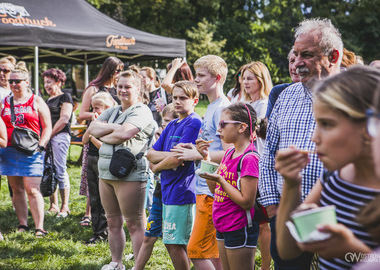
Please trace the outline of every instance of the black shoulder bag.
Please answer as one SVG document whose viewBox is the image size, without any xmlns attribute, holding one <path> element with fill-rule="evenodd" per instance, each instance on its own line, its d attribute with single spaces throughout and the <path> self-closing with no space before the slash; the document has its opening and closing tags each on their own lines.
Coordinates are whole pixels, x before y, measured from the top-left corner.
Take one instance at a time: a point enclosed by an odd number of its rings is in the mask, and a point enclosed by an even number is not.
<svg viewBox="0 0 380 270">
<path fill-rule="evenodd" d="M 50 141 L 46 147 L 46 149 L 44 163 L 44 169 L 42 179 L 40 185 L 40 190 L 41 194 L 45 197 L 50 196 L 54 193 L 57 187 L 58 181 L 56 178 L 56 173 L 54 163 L 54 159 L 52 147 Z"/>
<path fill-rule="evenodd" d="M 16 149 L 28 155 L 33 155 L 38 146 L 38 145 L 40 138 L 38 134 L 32 130 L 27 128 L 19 127 L 15 125 L 16 119 L 14 108 L 14 102 L 13 97 L 14 96 L 10 97 L 11 117 L 11 122 L 14 128 L 11 137 L 11 145 Z"/>
<path fill-rule="evenodd" d="M 141 159 L 143 156 L 152 138 L 152 136 L 140 152 L 136 156 L 132 154 L 129 150 L 125 149 L 119 149 L 115 151 L 115 145 L 113 145 L 113 155 L 112 155 L 110 163 L 109 168 L 110 173 L 116 177 L 120 178 L 124 178 L 125 177 L 131 172 L 133 168 L 137 168 L 137 160 Z M 113 122 L 115 122 L 119 115 L 119 111 L 115 116 Z"/>
</svg>

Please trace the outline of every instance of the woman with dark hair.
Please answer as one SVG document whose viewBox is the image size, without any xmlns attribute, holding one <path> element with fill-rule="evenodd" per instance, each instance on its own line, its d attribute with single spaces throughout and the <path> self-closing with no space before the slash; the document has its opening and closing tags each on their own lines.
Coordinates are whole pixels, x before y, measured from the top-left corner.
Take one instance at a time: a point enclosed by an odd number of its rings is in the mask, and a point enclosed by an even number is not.
<svg viewBox="0 0 380 270">
<path fill-rule="evenodd" d="M 73 101 L 70 94 L 62 92 L 62 88 L 66 80 L 65 73 L 59 69 L 52 68 L 43 72 L 42 77 L 44 80 L 44 87 L 47 93 L 50 97 L 47 102 L 51 115 L 52 125 L 53 127 L 50 142 L 52 147 L 54 158 L 54 162 L 62 204 L 60 208 L 58 208 L 58 195 L 57 190 L 50 198 L 50 206 L 48 212 L 55 214 L 58 213 L 57 217 L 65 218 L 70 213 L 69 208 L 70 180 L 67 171 L 67 156 L 71 138 L 70 133 L 71 131 L 70 124 L 73 108 Z"/>
<path fill-rule="evenodd" d="M 122 61 L 116 57 L 108 57 L 103 64 L 96 78 L 92 81 L 89 84 L 86 88 L 82 98 L 82 102 L 81 109 L 79 115 L 79 120 L 92 120 L 93 117 L 97 117 L 96 113 L 90 111 L 91 103 L 91 97 L 96 93 L 100 91 L 105 91 L 109 92 L 116 102 L 120 105 L 120 101 L 117 96 L 115 86 L 115 81 L 119 73 L 124 70 L 124 65 Z"/>
<path fill-rule="evenodd" d="M 11 73 L 9 81 L 13 96 L 6 97 L 2 107 L 1 116 L 7 128 L 8 142 L 7 147 L 0 150 L 1 159 L 0 166 L 0 170 L 3 175 L 6 175 L 13 191 L 13 196 L 12 200 L 19 223 L 17 230 L 23 232 L 29 230 L 28 223 L 28 206 L 25 195 L 25 191 L 29 201 L 30 209 L 35 225 L 35 233 L 36 237 L 43 237 L 48 233 L 43 229 L 44 217 L 44 201 L 40 189 L 41 178 L 43 173 L 43 155 L 41 154 L 50 138 L 52 129 L 49 108 L 41 97 L 34 95 L 28 87 L 29 83 L 29 73 L 24 62 L 19 62 Z M 40 137 L 39 144 L 37 150 L 31 155 L 26 154 L 13 147 L 11 143 L 11 137 L 15 126 L 27 128 L 37 133 Z M 14 111 L 16 119 L 14 126 L 11 121 L 11 102 L 14 102 Z"/>
<path fill-rule="evenodd" d="M 183 59 L 179 58 L 175 58 L 167 67 L 167 74 L 161 84 L 161 87 L 171 95 L 174 84 L 175 83 L 183 80 L 194 81 L 194 78 L 191 70 L 187 63 Z"/>
<path fill-rule="evenodd" d="M 124 68 L 124 65 L 122 61 L 116 57 L 108 57 L 103 64 L 97 76 L 86 88 L 82 98 L 82 102 L 80 111 L 79 115 L 79 119 L 82 120 L 92 121 L 98 118 L 98 114 L 92 111 L 91 106 L 91 99 L 94 94 L 101 91 L 105 91 L 111 94 L 114 100 L 120 105 L 120 101 L 116 93 L 115 85 L 117 77 Z M 83 152 L 82 169 L 80 191 L 80 195 L 87 196 L 87 201 L 86 212 L 80 224 L 84 226 L 90 226 L 91 219 L 90 208 L 90 204 L 88 196 L 87 177 L 87 154 L 90 147 L 96 147 L 90 144 L 86 144 L 83 148 Z"/>
<path fill-rule="evenodd" d="M 240 67 L 235 75 L 234 80 L 235 80 L 235 84 L 233 88 L 229 90 L 229 91 L 227 94 L 227 98 L 233 103 L 240 101 L 244 102 L 246 101 L 244 93 L 243 79 L 242 72 L 245 67 L 245 65 L 244 65 Z"/>
</svg>

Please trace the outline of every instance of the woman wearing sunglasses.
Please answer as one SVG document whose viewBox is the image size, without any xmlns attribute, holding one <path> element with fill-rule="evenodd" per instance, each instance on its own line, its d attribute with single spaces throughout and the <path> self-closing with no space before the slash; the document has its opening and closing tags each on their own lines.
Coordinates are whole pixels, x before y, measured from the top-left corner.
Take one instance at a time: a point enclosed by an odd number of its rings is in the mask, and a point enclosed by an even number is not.
<svg viewBox="0 0 380 270">
<path fill-rule="evenodd" d="M 92 97 L 95 93 L 103 91 L 110 93 L 114 100 L 120 105 L 120 100 L 117 96 L 116 87 L 118 75 L 123 71 L 124 65 L 122 61 L 116 57 L 108 57 L 103 64 L 96 78 L 88 84 L 83 94 L 81 107 L 79 115 L 79 120 L 86 120 L 88 123 L 97 119 L 99 115 L 91 109 L 91 105 Z M 86 213 L 79 224 L 83 226 L 90 226 L 91 218 L 87 178 L 87 154 L 89 150 L 97 151 L 97 148 L 91 143 L 84 145 L 83 150 L 82 168 L 80 190 L 79 194 L 87 197 Z"/>
<path fill-rule="evenodd" d="M 0 102 L 2 102 L 6 96 L 10 95 L 11 93 L 9 82 L 10 76 L 10 72 L 15 68 L 16 60 L 13 56 L 7 56 L 0 59 Z"/>
<path fill-rule="evenodd" d="M 16 213 L 19 222 L 18 231 L 23 232 L 29 230 L 27 222 L 28 216 L 28 207 L 25 195 L 25 190 L 29 201 L 30 209 L 35 225 L 35 231 L 36 237 L 43 237 L 47 232 L 43 229 L 44 215 L 44 201 L 39 189 L 43 170 L 43 157 L 41 153 L 49 140 L 52 132 L 52 127 L 49 109 L 41 97 L 35 95 L 28 89 L 29 81 L 29 77 L 25 62 L 19 62 L 16 66 L 14 71 L 11 72 L 9 82 L 13 96 L 5 98 L 4 103 L 2 107 L 1 116 L 7 128 L 8 143 L 6 148 L 0 149 L 1 162 L 0 163 L 0 170 L 2 174 L 7 176 L 8 180 L 13 191 L 13 196 L 12 200 Z M 11 136 L 14 128 L 11 122 L 11 98 L 13 99 L 15 116 L 16 116 L 15 126 L 31 129 L 39 135 L 40 139 L 38 148 L 33 155 L 27 155 L 11 146 Z"/>
</svg>

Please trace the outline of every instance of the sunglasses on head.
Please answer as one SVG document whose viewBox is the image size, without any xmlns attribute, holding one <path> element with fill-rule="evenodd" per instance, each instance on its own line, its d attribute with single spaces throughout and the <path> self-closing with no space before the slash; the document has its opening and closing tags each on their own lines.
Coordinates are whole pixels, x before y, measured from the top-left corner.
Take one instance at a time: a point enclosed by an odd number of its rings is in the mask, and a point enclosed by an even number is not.
<svg viewBox="0 0 380 270">
<path fill-rule="evenodd" d="M 18 84 L 23 81 L 25 81 L 25 79 L 12 79 L 8 80 L 11 85 L 14 83 Z"/>
<path fill-rule="evenodd" d="M 225 120 L 221 120 L 219 123 L 219 127 L 223 129 L 227 124 L 241 124 L 244 122 L 239 121 Z"/>
<path fill-rule="evenodd" d="M 6 74 L 7 74 L 12 70 L 5 69 L 1 69 L 0 67 L 0 72 L 2 72 Z"/>
</svg>

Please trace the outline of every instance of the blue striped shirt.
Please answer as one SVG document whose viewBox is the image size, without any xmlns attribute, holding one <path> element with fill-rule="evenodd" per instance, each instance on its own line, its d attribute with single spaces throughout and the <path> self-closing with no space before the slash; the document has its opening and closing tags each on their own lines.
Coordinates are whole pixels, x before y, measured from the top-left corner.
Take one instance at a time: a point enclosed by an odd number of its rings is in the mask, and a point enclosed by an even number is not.
<svg viewBox="0 0 380 270">
<path fill-rule="evenodd" d="M 306 86 L 301 83 L 295 83 L 286 88 L 279 96 L 269 119 L 267 134 L 264 150 L 260 160 L 259 190 L 260 194 L 259 202 L 264 206 L 279 204 L 283 186 L 283 178 L 274 168 L 276 151 L 283 149 L 293 145 L 300 149 L 315 150 L 315 145 L 311 140 L 312 135 L 316 125 L 313 114 L 312 101 L 312 93 Z M 301 197 L 303 201 L 306 197 L 322 172 L 323 166 L 315 154 L 309 154 L 310 163 L 301 171 L 302 177 L 302 192 Z"/>
<path fill-rule="evenodd" d="M 372 249 L 379 247 L 380 243 L 376 242 L 366 230 L 355 220 L 359 212 L 362 208 L 376 197 L 380 195 L 380 190 L 356 185 L 341 179 L 338 171 L 330 172 L 330 173 L 325 170 L 321 179 L 321 183 L 323 187 L 320 202 L 321 206 L 334 205 L 336 206 L 337 221 L 351 230 L 356 237 Z M 320 265 L 321 269 L 351 269 L 353 265 L 358 261 L 350 260 L 349 256 L 348 258 L 342 259 L 337 258 L 329 259 L 320 258 Z"/>
</svg>

